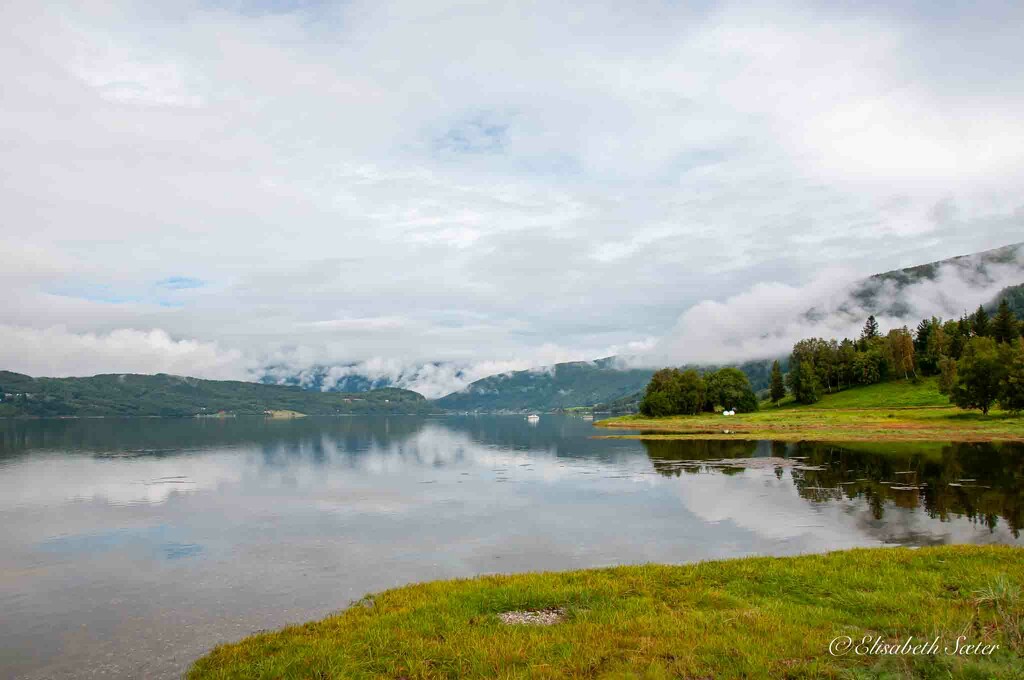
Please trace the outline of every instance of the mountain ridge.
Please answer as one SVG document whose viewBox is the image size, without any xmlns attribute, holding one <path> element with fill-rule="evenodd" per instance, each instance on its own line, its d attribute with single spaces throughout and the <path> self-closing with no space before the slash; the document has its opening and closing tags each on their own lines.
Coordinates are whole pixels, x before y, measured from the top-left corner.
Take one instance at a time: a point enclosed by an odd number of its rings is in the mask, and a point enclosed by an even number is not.
<svg viewBox="0 0 1024 680">
<path fill-rule="evenodd" d="M 422 396 L 412 391 L 393 388 L 356 393 L 321 393 L 290 386 L 266 385 L 254 382 L 209 380 L 165 374 L 100 374 L 95 376 L 62 378 L 34 377 L 9 371 L 0 371 L 0 416 L 79 417 L 108 416 L 148 416 L 187 417 L 219 414 L 258 415 L 271 411 L 290 411 L 308 415 L 331 415 L 365 413 L 436 413 L 436 407 Z"/>
</svg>

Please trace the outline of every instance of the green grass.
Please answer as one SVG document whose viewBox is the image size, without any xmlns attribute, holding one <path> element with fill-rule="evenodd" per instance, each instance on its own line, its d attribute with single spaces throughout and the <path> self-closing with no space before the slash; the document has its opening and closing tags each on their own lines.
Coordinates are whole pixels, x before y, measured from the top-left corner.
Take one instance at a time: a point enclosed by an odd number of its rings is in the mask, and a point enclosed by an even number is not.
<svg viewBox="0 0 1024 680">
<path fill-rule="evenodd" d="M 488 577 L 414 585 L 384 592 L 327 619 L 221 646 L 197 662 L 187 676 L 194 680 L 212 678 L 828 678 L 935 677 L 1019 678 L 1024 676 L 1021 642 L 1023 614 L 1024 551 L 1018 548 L 954 546 L 922 549 L 875 549 L 788 558 L 754 558 L 678 566 L 652 565 L 595 570 Z M 833 637 L 880 637 L 889 642 L 942 637 L 942 648 L 961 635 L 969 642 L 1000 645 L 992 656 L 831 656 L 827 650 Z M 566 619 L 550 627 L 506 626 L 496 616 L 502 611 L 564 607 Z"/>
<path fill-rule="evenodd" d="M 985 416 L 977 411 L 965 411 L 949 405 L 947 398 L 939 393 L 934 378 L 917 383 L 898 381 L 851 389 L 822 397 L 815 405 L 802 405 L 789 401 L 777 406 L 764 404 L 761 411 L 729 417 L 713 414 L 651 418 L 635 415 L 599 421 L 597 426 L 642 430 L 640 435 L 610 435 L 614 437 L 644 438 L 757 439 L 773 439 L 783 441 L 884 442 L 961 441 L 1024 441 L 1024 418 L 996 410 Z"/>
<path fill-rule="evenodd" d="M 882 383 L 846 390 L 832 394 L 825 394 L 814 407 L 827 409 L 870 408 L 950 407 L 949 398 L 938 391 L 937 378 L 925 378 L 916 383 L 912 381 L 898 381 Z"/>
</svg>

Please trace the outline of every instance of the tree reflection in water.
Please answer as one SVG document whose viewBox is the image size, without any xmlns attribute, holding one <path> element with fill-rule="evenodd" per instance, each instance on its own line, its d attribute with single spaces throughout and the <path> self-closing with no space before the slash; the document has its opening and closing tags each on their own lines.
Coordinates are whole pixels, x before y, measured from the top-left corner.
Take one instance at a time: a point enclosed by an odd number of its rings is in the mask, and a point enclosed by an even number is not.
<svg viewBox="0 0 1024 680">
<path fill-rule="evenodd" d="M 727 440 L 678 440 L 656 439 L 642 441 L 655 470 L 666 476 L 706 473 L 737 474 L 745 465 L 730 466 L 717 462 L 732 459 L 782 457 L 796 464 L 778 465 L 773 471 L 780 480 L 788 470 L 801 497 L 816 503 L 847 499 L 863 499 L 869 506 L 875 519 L 881 520 L 889 505 L 909 509 L 922 509 L 931 517 L 946 521 L 952 517 L 964 517 L 994 530 L 1001 517 L 1017 539 L 1024 524 L 1024 445 L 1017 443 L 851 443 L 835 444 L 808 442 L 792 443 Z"/>
</svg>

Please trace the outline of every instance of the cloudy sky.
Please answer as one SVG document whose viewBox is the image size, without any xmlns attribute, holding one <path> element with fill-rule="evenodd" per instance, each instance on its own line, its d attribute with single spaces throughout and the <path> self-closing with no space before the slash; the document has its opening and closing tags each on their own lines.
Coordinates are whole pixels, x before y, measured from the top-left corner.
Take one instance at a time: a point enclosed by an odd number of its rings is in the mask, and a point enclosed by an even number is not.
<svg viewBox="0 0 1024 680">
<path fill-rule="evenodd" d="M 0 362 L 3 368 L 48 375 L 165 371 L 210 377 L 244 377 L 269 362 L 301 367 L 316 363 L 453 361 L 479 374 L 563 360 L 643 352 L 685 332 L 689 314 L 765 294 L 803 299 L 822 283 L 1024 241 L 1024 41 L 1024 6 L 1018 2 L 910 3 L 449 2 L 445 0 L 82 2 L 12 1 L 0 8 L 0 199 L 4 208 L 0 239 Z M 701 333 L 693 343 L 670 343 L 677 357 L 716 341 Z"/>
</svg>

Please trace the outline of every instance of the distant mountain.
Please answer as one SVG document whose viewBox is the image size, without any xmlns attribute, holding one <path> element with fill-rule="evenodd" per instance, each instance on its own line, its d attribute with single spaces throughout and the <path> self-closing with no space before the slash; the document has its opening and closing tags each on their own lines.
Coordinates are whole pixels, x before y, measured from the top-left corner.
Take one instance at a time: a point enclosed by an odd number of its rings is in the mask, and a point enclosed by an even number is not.
<svg viewBox="0 0 1024 680">
<path fill-rule="evenodd" d="M 427 413 L 437 411 L 436 407 L 421 395 L 407 390 L 389 388 L 354 394 L 313 392 L 296 387 L 233 381 L 216 381 L 168 375 L 112 374 L 81 378 L 37 378 L 0 370 L 0 416 L 183 416 L 212 415 L 222 412 L 230 414 L 262 414 L 266 411 L 293 411 L 309 415 L 388 413 Z"/>
<path fill-rule="evenodd" d="M 436 403 L 447 410 L 466 411 L 500 411 L 547 410 L 596 404 L 632 394 L 647 384 L 654 370 L 622 368 L 613 356 L 591 362 L 570 362 L 542 368 L 495 375 L 474 382 L 464 389 L 439 399 Z"/>
<path fill-rule="evenodd" d="M 963 285 L 978 288 L 994 286 L 998 276 L 1016 272 L 1020 277 L 1013 283 L 1024 283 L 1024 242 L 997 248 L 870 276 L 854 286 L 851 295 L 851 305 L 856 311 L 901 318 L 907 317 L 913 313 L 913 306 L 906 293 L 919 284 L 939 282 L 941 276 L 954 277 Z M 948 300 L 953 305 L 959 304 L 960 300 Z"/>
<path fill-rule="evenodd" d="M 1024 319 L 1024 283 L 1007 287 L 1001 290 L 989 304 L 985 306 L 987 310 L 994 313 L 1003 299 L 1006 299 L 1011 310 L 1019 318 Z"/>
<path fill-rule="evenodd" d="M 542 411 L 578 407 L 593 407 L 597 410 L 627 412 L 634 411 L 655 368 L 628 368 L 616 356 L 589 362 L 569 362 L 542 368 L 495 375 L 476 381 L 463 390 L 440 398 L 436 403 L 446 410 L 465 411 Z M 730 364 L 745 372 L 756 390 L 767 388 L 770 377 L 770 361 L 752 361 L 739 364 Z M 686 365 L 680 368 L 692 368 L 702 371 L 713 369 L 717 366 Z"/>
<path fill-rule="evenodd" d="M 282 366 L 268 366 L 258 380 L 263 384 L 295 386 L 307 390 L 329 392 L 365 392 L 376 389 L 395 387 L 395 379 L 388 375 L 372 376 L 359 372 L 357 364 L 346 364 L 338 366 L 315 365 L 305 370 L 295 371 Z"/>
<path fill-rule="evenodd" d="M 323 365 L 313 365 L 303 369 L 298 369 L 285 365 L 270 365 L 263 369 L 259 377 L 259 382 L 266 384 L 298 386 L 308 390 L 339 392 L 359 392 L 390 387 L 394 387 L 416 391 L 430 398 L 439 397 L 465 386 L 473 379 L 480 377 L 469 365 L 450 362 L 406 362 L 385 360 L 371 360 L 366 362 Z"/>
</svg>

